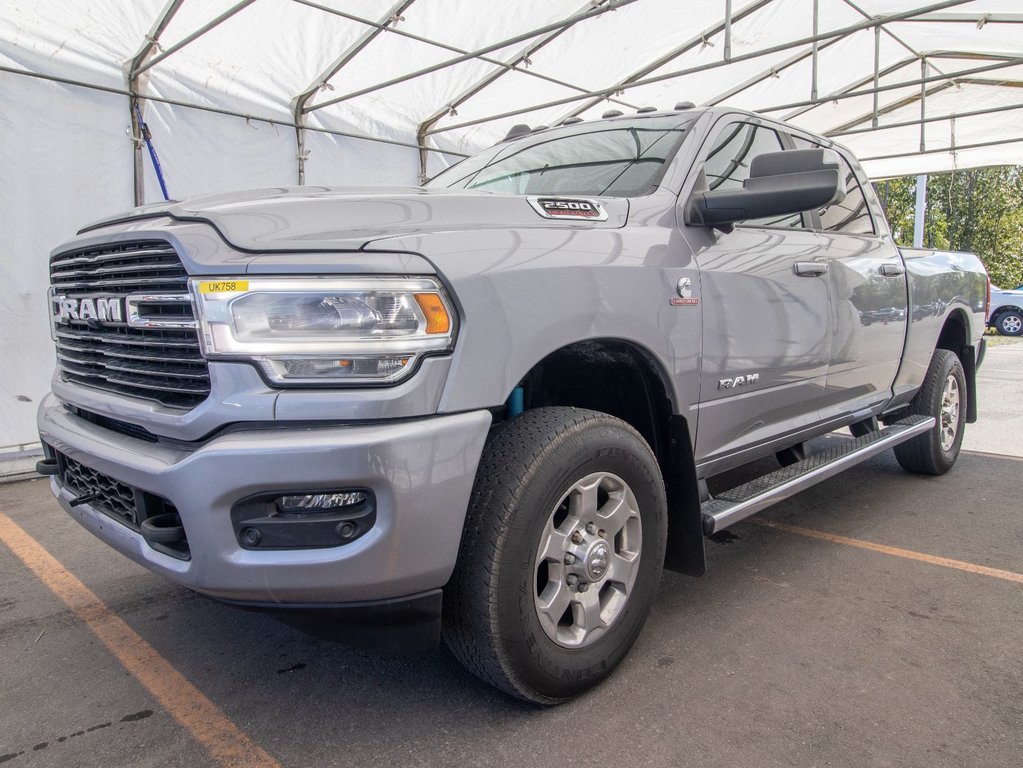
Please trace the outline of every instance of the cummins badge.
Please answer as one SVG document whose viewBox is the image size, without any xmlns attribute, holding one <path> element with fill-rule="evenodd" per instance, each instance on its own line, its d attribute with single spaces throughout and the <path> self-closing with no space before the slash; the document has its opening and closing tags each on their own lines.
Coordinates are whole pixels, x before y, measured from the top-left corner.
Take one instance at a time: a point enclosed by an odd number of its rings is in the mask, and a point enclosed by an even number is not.
<svg viewBox="0 0 1023 768">
<path fill-rule="evenodd" d="M 699 298 L 692 298 L 691 279 L 687 277 L 678 279 L 677 290 L 678 296 L 671 299 L 671 304 L 677 306 L 695 305 L 699 304 Z"/>
</svg>

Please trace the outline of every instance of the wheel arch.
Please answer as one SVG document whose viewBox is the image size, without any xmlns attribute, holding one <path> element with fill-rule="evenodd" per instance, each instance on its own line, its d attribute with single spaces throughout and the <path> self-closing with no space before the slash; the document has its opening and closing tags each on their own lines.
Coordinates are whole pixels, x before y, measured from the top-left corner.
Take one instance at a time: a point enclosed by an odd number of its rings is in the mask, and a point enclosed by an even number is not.
<svg viewBox="0 0 1023 768">
<path fill-rule="evenodd" d="M 963 310 L 958 308 L 950 312 L 946 318 L 936 343 L 936 349 L 944 349 L 952 352 L 958 357 L 963 368 L 967 385 L 966 420 L 969 424 L 976 422 L 978 415 L 976 385 L 976 350 L 971 343 L 969 319 Z"/>
<path fill-rule="evenodd" d="M 1008 311 L 1016 312 L 1022 314 L 1023 314 L 1023 307 L 1013 304 L 1002 304 L 993 309 L 990 314 L 991 322 L 993 323 L 996 317 L 1001 314 Z"/>
<path fill-rule="evenodd" d="M 705 569 L 701 512 L 691 434 L 687 420 L 682 416 L 666 370 L 650 351 L 632 341 L 605 337 L 571 343 L 551 352 L 533 366 L 521 379 L 523 410 L 553 406 L 570 406 L 603 412 L 621 419 L 637 430 L 651 447 L 659 463 L 667 492 L 669 525 L 666 568 L 693 575 L 702 575 Z M 506 415 L 514 416 L 514 409 L 507 408 Z"/>
</svg>

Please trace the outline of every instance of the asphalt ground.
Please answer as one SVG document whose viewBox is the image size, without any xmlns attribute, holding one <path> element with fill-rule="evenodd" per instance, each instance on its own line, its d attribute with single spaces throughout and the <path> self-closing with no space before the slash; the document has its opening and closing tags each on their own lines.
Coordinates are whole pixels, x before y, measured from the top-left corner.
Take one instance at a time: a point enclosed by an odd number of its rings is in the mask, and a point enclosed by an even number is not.
<svg viewBox="0 0 1023 768">
<path fill-rule="evenodd" d="M 1023 344 L 992 348 L 981 374 L 982 420 L 968 429 L 970 451 L 941 479 L 906 475 L 888 452 L 707 541 L 708 573 L 701 580 L 665 573 L 652 617 L 629 657 L 607 684 L 574 702 L 546 711 L 511 700 L 465 673 L 444 649 L 421 656 L 390 655 L 314 639 L 262 616 L 231 609 L 164 582 L 92 538 L 56 506 L 43 479 L 0 485 L 0 764 L 12 766 L 578 766 L 1012 766 L 1023 765 L 1023 523 L 1020 511 L 1023 439 L 1004 426 L 1023 414 L 1018 384 L 1023 380 Z"/>
</svg>

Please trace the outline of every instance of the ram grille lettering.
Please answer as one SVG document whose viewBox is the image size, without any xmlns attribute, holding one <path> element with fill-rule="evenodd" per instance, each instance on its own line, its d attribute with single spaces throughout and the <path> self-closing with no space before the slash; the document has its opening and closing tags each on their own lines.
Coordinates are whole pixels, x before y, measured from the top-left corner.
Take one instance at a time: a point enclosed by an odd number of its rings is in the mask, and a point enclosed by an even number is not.
<svg viewBox="0 0 1023 768">
<path fill-rule="evenodd" d="M 90 321 L 107 322 L 124 322 L 124 311 L 122 299 L 117 297 L 95 297 L 71 298 L 64 296 L 56 296 L 54 302 L 56 310 L 55 321 L 66 324 L 75 321 L 86 322 Z"/>
</svg>

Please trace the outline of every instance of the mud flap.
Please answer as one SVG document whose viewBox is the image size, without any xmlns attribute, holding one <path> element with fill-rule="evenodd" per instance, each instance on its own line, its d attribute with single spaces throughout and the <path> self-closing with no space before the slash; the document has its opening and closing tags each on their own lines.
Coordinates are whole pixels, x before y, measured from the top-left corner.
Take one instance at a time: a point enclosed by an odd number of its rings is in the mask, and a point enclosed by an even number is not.
<svg viewBox="0 0 1023 768">
<path fill-rule="evenodd" d="M 667 462 L 663 470 L 665 480 L 668 510 L 668 536 L 665 563 L 666 569 L 693 576 L 700 576 L 705 573 L 706 567 L 700 498 L 691 439 L 686 420 L 682 416 L 672 415 L 669 424 L 669 446 Z"/>
</svg>

